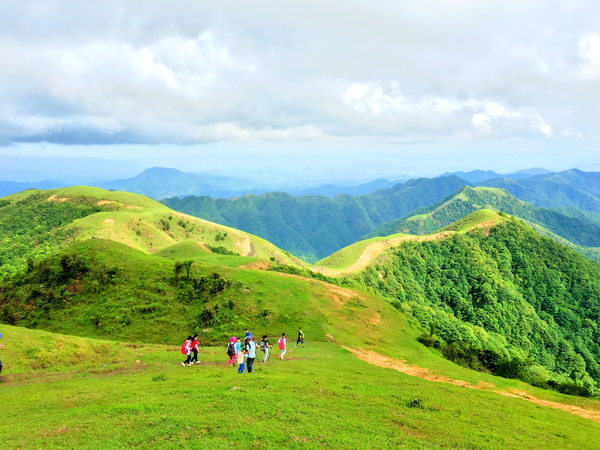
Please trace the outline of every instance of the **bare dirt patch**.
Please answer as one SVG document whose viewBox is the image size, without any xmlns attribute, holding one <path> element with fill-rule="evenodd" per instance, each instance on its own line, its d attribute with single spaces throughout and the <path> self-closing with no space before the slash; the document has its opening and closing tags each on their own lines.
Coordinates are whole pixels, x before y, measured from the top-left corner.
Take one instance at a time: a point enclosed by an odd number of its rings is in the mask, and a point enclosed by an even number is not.
<svg viewBox="0 0 600 450">
<path fill-rule="evenodd" d="M 340 306 L 345 304 L 351 299 L 357 295 L 356 293 L 348 289 L 343 288 L 338 286 L 322 283 L 327 287 L 328 293 L 327 297 L 334 302 Z"/>
<path fill-rule="evenodd" d="M 260 270 L 265 270 L 269 269 L 273 265 L 271 261 L 265 260 L 262 260 L 247 264 L 240 267 L 241 269 Z"/>
<path fill-rule="evenodd" d="M 508 397 L 522 399 L 544 406 L 562 410 L 596 422 L 600 424 L 600 411 L 594 410 L 588 410 L 577 406 L 558 403 L 537 398 L 524 391 L 513 390 L 510 392 L 506 392 L 495 389 L 495 384 L 480 381 L 476 386 L 462 380 L 457 380 L 435 374 L 427 369 L 407 364 L 405 361 L 384 356 L 375 352 L 356 349 L 345 348 L 357 357 L 371 364 L 381 367 L 393 369 L 408 375 L 415 376 L 430 381 L 447 383 L 472 389 L 484 390 Z"/>
<path fill-rule="evenodd" d="M 108 219 L 104 219 L 103 224 L 114 224 L 115 222 L 115 220 L 111 218 L 106 218 Z"/>
<path fill-rule="evenodd" d="M 369 319 L 368 318 L 368 323 L 374 326 L 378 325 L 380 323 L 381 319 L 382 318 L 378 315 L 374 315 L 374 316 Z"/>
<path fill-rule="evenodd" d="M 62 203 L 67 201 L 71 199 L 70 198 L 64 197 L 59 197 L 55 194 L 46 199 L 48 200 L 46 201 L 51 201 L 58 202 Z"/>
<path fill-rule="evenodd" d="M 197 245 L 204 251 L 208 253 L 213 253 L 203 242 L 197 241 Z"/>
<path fill-rule="evenodd" d="M 348 268 L 340 270 L 322 267 L 313 267 L 312 270 L 327 276 L 334 277 L 361 270 L 367 267 L 372 261 L 383 253 L 388 249 L 396 246 L 405 241 L 415 241 L 422 242 L 443 239 L 453 234 L 446 231 L 426 236 L 413 236 L 411 235 L 398 237 L 373 243 L 364 248 L 357 260 Z"/>
</svg>

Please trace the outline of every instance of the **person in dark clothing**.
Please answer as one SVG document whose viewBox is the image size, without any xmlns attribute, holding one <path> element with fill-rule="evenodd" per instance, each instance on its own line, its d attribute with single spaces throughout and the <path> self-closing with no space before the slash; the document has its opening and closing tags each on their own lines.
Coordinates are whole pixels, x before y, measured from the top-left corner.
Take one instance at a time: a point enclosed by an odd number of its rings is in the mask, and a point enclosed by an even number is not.
<svg viewBox="0 0 600 450">
<path fill-rule="evenodd" d="M 304 343 L 304 334 L 301 328 L 299 328 L 298 331 L 298 335 L 297 342 L 295 347 L 298 347 L 300 343 L 301 343 L 303 347 L 305 346 Z"/>
<path fill-rule="evenodd" d="M 198 350 L 199 342 L 197 338 L 198 338 L 198 334 L 196 333 L 193 337 L 191 344 L 191 350 L 193 354 L 193 355 L 190 361 L 191 364 L 196 363 L 194 364 L 199 364 L 200 362 L 198 359 Z"/>
</svg>

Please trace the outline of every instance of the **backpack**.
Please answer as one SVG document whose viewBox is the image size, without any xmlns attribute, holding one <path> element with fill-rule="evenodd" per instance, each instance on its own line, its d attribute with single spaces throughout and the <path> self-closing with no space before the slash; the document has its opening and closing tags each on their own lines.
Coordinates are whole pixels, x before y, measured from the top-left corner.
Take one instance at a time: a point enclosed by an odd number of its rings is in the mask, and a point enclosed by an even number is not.
<svg viewBox="0 0 600 450">
<path fill-rule="evenodd" d="M 186 345 L 188 341 L 186 340 L 182 345 L 181 349 L 181 353 L 185 355 L 187 355 L 187 345 Z"/>
<path fill-rule="evenodd" d="M 260 345 L 260 350 L 264 352 L 266 349 L 266 342 L 265 340 L 261 340 Z"/>
<path fill-rule="evenodd" d="M 226 351 L 228 356 L 232 357 L 231 356 L 235 355 L 235 343 L 231 342 L 229 342 L 227 346 L 227 350 Z"/>
<path fill-rule="evenodd" d="M 284 349 L 285 347 L 285 339 L 283 338 L 279 338 L 278 345 L 279 349 Z"/>
</svg>

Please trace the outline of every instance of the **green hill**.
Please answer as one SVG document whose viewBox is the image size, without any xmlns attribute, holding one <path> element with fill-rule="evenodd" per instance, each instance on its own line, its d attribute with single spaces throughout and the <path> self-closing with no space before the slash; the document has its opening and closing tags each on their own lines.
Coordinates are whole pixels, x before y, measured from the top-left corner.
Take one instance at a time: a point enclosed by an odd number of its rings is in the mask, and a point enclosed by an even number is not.
<svg viewBox="0 0 600 450">
<path fill-rule="evenodd" d="M 363 270 L 377 258 L 392 248 L 409 241 L 419 241 L 419 242 L 444 239 L 454 233 L 464 233 L 476 228 L 487 228 L 506 220 L 506 216 L 487 209 L 481 209 L 471 213 L 436 233 L 422 236 L 407 234 L 393 234 L 383 237 L 374 237 L 354 243 L 317 262 L 312 268 L 315 271 L 332 277 L 354 273 Z"/>
<path fill-rule="evenodd" d="M 197 242 L 197 254 L 205 252 L 235 254 L 275 260 L 287 264 L 301 264 L 300 261 L 256 236 L 173 211 L 164 205 L 141 195 L 124 192 L 114 192 L 82 186 L 44 191 L 30 190 L 0 199 L 0 274 L 13 272 L 25 264 L 28 258 L 35 260 L 45 257 L 57 248 L 65 248 L 73 243 L 95 238 L 112 240 L 147 253 L 153 253 L 183 242 Z"/>
<path fill-rule="evenodd" d="M 371 447 L 384 448 L 403 446 L 410 448 L 529 448 L 592 447 L 599 430 L 600 401 L 562 395 L 529 387 L 519 382 L 477 373 L 446 363 L 455 379 L 430 372 L 437 382 L 430 381 L 422 368 L 420 377 L 400 372 L 404 369 L 398 357 L 408 348 L 421 348 L 424 361 L 436 359 L 428 351 L 405 333 L 387 361 L 397 365 L 395 369 L 368 363 L 332 342 L 311 342 L 303 349 L 291 348 L 285 361 L 274 358 L 251 375 L 240 375 L 223 361 L 223 348 L 201 347 L 202 364 L 186 369 L 177 364 L 181 356 L 176 348 L 153 345 L 128 344 L 71 337 L 5 326 L 5 370 L 1 377 L 0 399 L 6 406 L 0 428 L 3 448 L 122 448 L 124 444 L 142 447 L 172 448 L 176 446 L 222 448 L 228 447 L 257 448 Z M 36 361 L 36 355 L 28 346 L 32 341 L 45 343 L 37 356 L 50 363 L 47 367 L 29 364 Z M 243 422 L 242 427 L 228 425 L 233 419 Z M 73 355 L 72 359 L 56 359 L 57 355 Z"/>
<path fill-rule="evenodd" d="M 403 219 L 389 222 L 373 232 L 372 235 L 384 236 L 395 233 L 428 234 L 441 229 L 473 212 L 484 208 L 496 211 L 502 211 L 543 227 L 552 233 L 580 247 L 600 247 L 600 221 L 598 216 L 584 211 L 571 208 L 561 208 L 557 209 L 537 207 L 516 198 L 503 189 L 480 187 L 474 188 L 466 186 L 452 195 L 429 208 L 417 210 L 413 216 Z"/>
<path fill-rule="evenodd" d="M 544 174 L 521 179 L 501 178 L 483 181 L 479 185 L 505 189 L 513 195 L 536 206 L 557 208 L 564 207 L 571 207 L 594 213 L 600 213 L 600 172 L 586 172 L 576 169 L 572 169 L 556 173 Z"/>
<path fill-rule="evenodd" d="M 181 212 L 246 231 L 262 237 L 306 261 L 315 262 L 348 245 L 357 241 L 380 225 L 390 220 L 405 216 L 415 209 L 433 204 L 466 184 L 464 180 L 454 176 L 431 179 L 412 180 L 389 189 L 381 189 L 370 194 L 354 197 L 347 195 L 339 195 L 334 198 L 312 195 L 298 196 L 274 191 L 263 195 L 250 195 L 229 199 L 213 199 L 206 197 L 171 198 L 163 201 L 167 206 Z"/>
<path fill-rule="evenodd" d="M 515 218 L 491 221 L 491 213 L 478 211 L 440 232 L 423 239 L 405 239 L 379 253 L 364 270 L 351 275 L 350 282 L 387 298 L 432 331 L 424 341 L 440 348 L 439 338 L 446 342 L 445 352 L 448 357 L 467 365 L 507 376 L 519 377 L 535 384 L 563 385 L 579 392 L 578 387 L 595 390 L 600 380 L 600 327 L 600 266 L 571 250 L 540 235 Z"/>
</svg>

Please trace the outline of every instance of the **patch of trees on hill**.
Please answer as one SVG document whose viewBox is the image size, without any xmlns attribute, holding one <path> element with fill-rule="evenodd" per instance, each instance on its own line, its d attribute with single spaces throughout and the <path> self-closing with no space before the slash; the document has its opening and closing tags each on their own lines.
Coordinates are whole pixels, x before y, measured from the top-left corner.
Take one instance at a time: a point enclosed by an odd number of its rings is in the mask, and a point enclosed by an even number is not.
<svg viewBox="0 0 600 450">
<path fill-rule="evenodd" d="M 112 208 L 112 205 L 98 205 L 98 200 L 91 198 L 78 198 L 63 202 L 57 201 L 48 201 L 48 192 L 40 192 L 29 196 L 21 200 L 0 199 L 0 276 L 14 272 L 26 262 L 27 258 L 39 259 L 51 253 L 65 241 L 72 232 L 65 230 L 64 226 L 76 220 L 89 215 Z"/>
<path fill-rule="evenodd" d="M 566 392 L 588 395 L 596 391 L 600 378 L 600 265 L 587 260 L 577 253 L 537 234 L 517 219 L 512 219 L 489 230 L 489 234 L 481 230 L 435 242 L 406 242 L 355 278 L 354 282 L 388 298 L 398 307 L 416 318 L 430 332 L 423 341 L 443 349 L 447 355 L 468 366 L 523 379 L 535 385 L 560 388 Z"/>
</svg>

